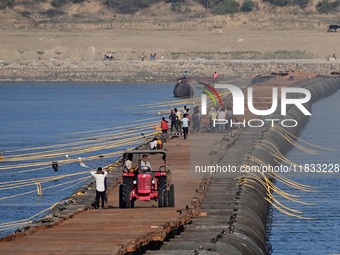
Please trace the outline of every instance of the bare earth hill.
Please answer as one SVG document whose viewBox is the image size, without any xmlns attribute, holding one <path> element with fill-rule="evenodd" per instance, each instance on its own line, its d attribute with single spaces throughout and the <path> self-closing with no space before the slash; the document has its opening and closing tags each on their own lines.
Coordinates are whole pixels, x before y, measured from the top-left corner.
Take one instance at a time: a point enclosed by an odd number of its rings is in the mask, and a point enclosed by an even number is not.
<svg viewBox="0 0 340 255">
<path fill-rule="evenodd" d="M 51 4 L 52 0 L 15 0 L 13 6 L 0 11 L 0 69 L 3 80 L 16 80 L 15 74 L 21 73 L 20 79 L 24 76 L 20 70 L 27 70 L 28 75 L 32 75 L 29 70 L 60 70 L 64 72 L 77 69 L 80 65 L 86 67 L 87 72 L 116 70 L 125 71 L 132 68 L 128 61 L 141 61 L 142 54 L 146 57 L 144 62 L 150 62 L 150 54 L 157 53 L 156 60 L 173 61 L 238 60 L 278 60 L 305 59 L 332 63 L 322 72 L 327 73 L 339 70 L 338 61 L 327 61 L 333 54 L 340 55 L 338 44 L 340 37 L 340 32 L 327 32 L 329 24 L 340 24 L 340 19 L 337 14 L 317 14 L 315 7 L 319 0 L 312 0 L 304 10 L 297 6 L 275 7 L 260 0 L 255 0 L 255 10 L 249 13 L 239 13 L 231 15 L 213 15 L 210 11 L 192 0 L 186 0 L 186 4 L 173 11 L 172 4 L 164 2 L 152 5 L 133 14 L 120 14 L 104 5 L 104 0 L 91 0 L 76 4 L 71 3 L 55 9 Z M 170 62 L 161 64 L 166 70 L 175 68 L 181 74 L 186 65 L 179 63 L 174 64 Z M 104 54 L 113 53 L 115 61 L 109 65 L 102 63 Z M 211 33 L 215 26 L 223 29 L 222 33 Z M 207 74 L 216 69 L 219 64 L 215 66 L 207 69 Z M 302 72 L 314 65 L 309 62 Z M 274 71 L 286 70 L 278 65 Z M 250 73 L 259 73 L 256 68 L 256 72 L 250 68 Z M 304 65 L 300 62 L 296 67 Z M 226 62 L 222 66 L 229 66 Z M 157 68 L 151 64 L 150 68 Z M 138 70 L 139 65 L 134 64 Z M 232 65 L 228 70 L 233 70 Z"/>
</svg>

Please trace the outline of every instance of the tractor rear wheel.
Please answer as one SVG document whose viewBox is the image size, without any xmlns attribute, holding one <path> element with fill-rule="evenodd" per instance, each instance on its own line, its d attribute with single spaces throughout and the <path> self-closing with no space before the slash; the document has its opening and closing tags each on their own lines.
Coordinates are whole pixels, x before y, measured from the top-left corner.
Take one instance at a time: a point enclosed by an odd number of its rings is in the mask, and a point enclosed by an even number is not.
<svg viewBox="0 0 340 255">
<path fill-rule="evenodd" d="M 128 188 L 131 190 L 132 188 L 132 178 L 128 177 L 123 177 L 123 184 Z"/>
<path fill-rule="evenodd" d="M 130 194 L 130 190 L 125 184 L 121 184 L 119 188 L 119 207 L 122 208 L 131 208 Z"/>
<path fill-rule="evenodd" d="M 166 207 L 168 203 L 167 198 L 168 200 L 167 191 L 167 181 L 166 177 L 159 177 L 158 180 L 158 203 L 159 207 Z"/>
<path fill-rule="evenodd" d="M 158 203 L 159 207 L 166 207 L 167 205 L 167 190 L 165 189 L 160 189 L 158 193 Z"/>
<path fill-rule="evenodd" d="M 175 207 L 175 195 L 174 184 L 171 184 L 170 186 L 170 190 L 168 192 L 168 207 Z"/>
</svg>

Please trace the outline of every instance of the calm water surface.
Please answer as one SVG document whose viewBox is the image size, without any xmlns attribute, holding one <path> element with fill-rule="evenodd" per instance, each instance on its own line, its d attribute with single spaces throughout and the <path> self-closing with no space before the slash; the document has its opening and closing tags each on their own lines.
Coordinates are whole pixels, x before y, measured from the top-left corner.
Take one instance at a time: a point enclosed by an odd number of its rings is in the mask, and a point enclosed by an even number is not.
<svg viewBox="0 0 340 255">
<path fill-rule="evenodd" d="M 340 173 L 334 176 L 326 176 L 326 174 L 317 178 L 313 178 L 313 175 L 305 176 L 293 180 L 303 184 L 313 186 L 318 188 L 318 193 L 297 190 L 278 182 L 277 186 L 288 193 L 298 195 L 300 200 L 306 202 L 313 203 L 316 205 L 306 205 L 300 204 L 284 199 L 276 194 L 277 199 L 288 207 L 303 212 L 302 216 L 312 218 L 314 220 L 308 220 L 292 217 L 275 210 L 274 213 L 272 233 L 270 240 L 273 247 L 273 254 L 278 255 L 290 255 L 294 254 L 309 255 L 336 254 L 340 254 Z M 340 103 L 340 91 L 331 96 L 323 99 L 315 103 L 312 108 L 312 117 L 300 136 L 301 139 L 310 143 L 327 148 L 340 149 L 340 117 L 339 113 Z M 298 164 L 340 164 L 340 151 L 333 152 L 322 150 L 308 146 L 308 148 L 320 151 L 322 155 L 316 155 L 308 154 L 294 147 L 286 156 L 291 161 Z"/>
</svg>

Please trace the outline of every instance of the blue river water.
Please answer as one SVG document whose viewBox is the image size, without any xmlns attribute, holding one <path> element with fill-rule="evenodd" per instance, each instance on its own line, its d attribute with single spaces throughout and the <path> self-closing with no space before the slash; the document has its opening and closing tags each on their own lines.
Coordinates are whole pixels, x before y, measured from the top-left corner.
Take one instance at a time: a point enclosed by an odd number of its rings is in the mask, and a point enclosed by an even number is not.
<svg viewBox="0 0 340 255">
<path fill-rule="evenodd" d="M 298 195 L 301 201 L 315 204 L 311 205 L 300 204 L 283 198 L 277 194 L 273 194 L 281 203 L 289 208 L 303 212 L 294 214 L 313 219 L 302 219 L 290 216 L 275 209 L 274 212 L 272 230 L 270 238 L 270 242 L 273 248 L 273 254 L 278 255 L 309 255 L 340 254 L 340 173 L 333 175 L 326 174 L 315 177 L 311 174 L 298 175 L 299 178 L 289 178 L 301 184 L 313 186 L 317 188 L 317 192 L 311 192 L 298 190 L 278 182 L 276 185 L 281 189 L 290 194 Z M 340 149 L 340 117 L 339 113 L 340 101 L 340 90 L 338 92 L 313 104 L 312 109 L 312 115 L 310 119 L 299 138 L 312 144 L 327 148 Z M 298 143 L 310 149 L 320 151 L 320 155 L 309 154 L 295 147 L 290 150 L 286 157 L 291 161 L 299 165 L 324 164 L 329 165 L 328 170 L 335 164 L 340 164 L 340 151 L 328 151 L 307 145 L 300 142 Z"/>
<path fill-rule="evenodd" d="M 163 102 L 168 101 L 173 107 L 182 100 L 173 98 L 173 85 L 155 84 L 146 85 L 130 84 L 114 85 L 106 83 L 100 83 L 22 82 L 0 82 L 0 220 L 0 237 L 16 229 L 16 226 L 5 228 L 2 224 L 28 218 L 44 210 L 68 196 L 80 185 L 88 180 L 89 173 L 85 173 L 45 182 L 37 179 L 43 177 L 49 178 L 79 173 L 108 165 L 114 162 L 117 157 L 114 153 L 121 150 L 135 147 L 145 140 L 143 136 L 155 132 L 153 125 L 160 125 L 161 117 L 157 115 L 158 111 L 170 112 L 170 105 L 164 106 Z M 52 162 L 66 160 L 68 156 L 73 161 L 69 163 L 59 164 L 57 173 L 52 168 Z M 79 158 L 84 159 L 83 163 L 87 168 L 74 161 Z M 39 186 L 35 182 L 40 183 L 42 190 L 42 198 L 38 193 Z M 135 136 L 135 140 L 130 143 L 128 139 Z M 44 215 L 45 213 L 31 219 L 36 219 Z M 26 183 L 28 179 L 33 179 L 30 183 Z"/>
</svg>

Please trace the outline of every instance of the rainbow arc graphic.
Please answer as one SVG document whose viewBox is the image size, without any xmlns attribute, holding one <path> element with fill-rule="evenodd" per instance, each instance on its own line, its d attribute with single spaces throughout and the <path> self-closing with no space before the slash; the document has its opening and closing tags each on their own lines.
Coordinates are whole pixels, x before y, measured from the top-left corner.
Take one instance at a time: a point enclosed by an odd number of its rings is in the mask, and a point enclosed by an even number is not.
<svg viewBox="0 0 340 255">
<path fill-rule="evenodd" d="M 205 83 L 199 82 L 200 84 L 204 85 L 212 91 L 217 97 L 221 105 L 222 107 L 223 105 L 221 99 L 219 95 L 215 89 L 211 86 Z M 215 99 L 211 92 L 208 90 L 207 89 L 198 87 L 200 89 L 206 92 L 212 99 L 215 105 L 216 107 L 217 105 L 216 101 Z"/>
</svg>

